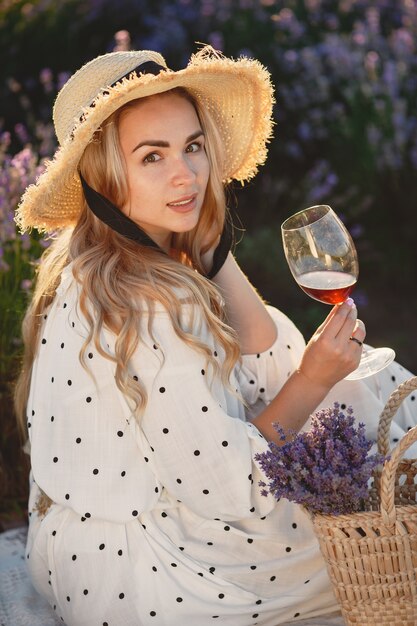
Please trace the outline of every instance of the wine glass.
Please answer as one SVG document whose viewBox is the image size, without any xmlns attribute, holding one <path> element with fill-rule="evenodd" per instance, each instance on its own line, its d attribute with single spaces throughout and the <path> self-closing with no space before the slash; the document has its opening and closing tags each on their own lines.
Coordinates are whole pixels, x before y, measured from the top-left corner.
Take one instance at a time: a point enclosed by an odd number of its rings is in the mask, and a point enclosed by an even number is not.
<svg viewBox="0 0 417 626">
<path fill-rule="evenodd" d="M 291 271 L 297 283 L 309 296 L 321 302 L 332 305 L 343 302 L 353 290 L 358 278 L 359 268 L 357 255 L 354 243 L 348 231 L 331 207 L 326 205 L 316 205 L 301 211 L 285 220 L 281 228 L 285 255 Z M 350 380 L 360 379 L 372 375 L 389 365 L 395 357 L 395 352 L 389 348 L 373 348 L 367 347 L 363 349 L 361 360 L 357 369 L 350 373 L 345 379 Z"/>
</svg>

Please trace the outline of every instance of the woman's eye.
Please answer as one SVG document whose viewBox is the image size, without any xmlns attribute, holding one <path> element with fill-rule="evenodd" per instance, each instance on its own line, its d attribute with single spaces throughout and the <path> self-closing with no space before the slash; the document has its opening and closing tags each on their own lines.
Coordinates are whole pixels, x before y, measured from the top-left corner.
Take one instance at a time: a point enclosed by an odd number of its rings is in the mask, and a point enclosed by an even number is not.
<svg viewBox="0 0 417 626">
<path fill-rule="evenodd" d="M 157 162 L 160 158 L 160 156 L 156 153 L 151 153 L 144 157 L 143 162 L 146 163 L 152 163 Z"/>
<path fill-rule="evenodd" d="M 187 152 L 196 152 L 200 150 L 202 146 L 201 142 L 196 141 L 198 142 L 193 142 L 189 145 L 187 146 L 186 151 Z"/>
</svg>

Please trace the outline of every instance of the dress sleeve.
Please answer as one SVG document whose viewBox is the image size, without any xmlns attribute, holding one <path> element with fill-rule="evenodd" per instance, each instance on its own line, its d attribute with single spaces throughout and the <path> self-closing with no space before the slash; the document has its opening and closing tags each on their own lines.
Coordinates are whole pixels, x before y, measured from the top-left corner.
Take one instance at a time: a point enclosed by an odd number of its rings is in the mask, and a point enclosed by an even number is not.
<svg viewBox="0 0 417 626">
<path fill-rule="evenodd" d="M 256 354 L 243 355 L 241 368 L 238 372 L 238 378 L 242 394 L 249 408 L 249 414 L 255 414 L 272 400 L 290 376 L 298 366 L 305 348 L 305 340 L 300 332 L 287 316 L 274 307 L 267 306 L 268 312 L 277 326 L 277 337 L 273 345 L 266 351 Z"/>
<path fill-rule="evenodd" d="M 266 515 L 275 507 L 274 498 L 260 495 L 259 481 L 263 477 L 253 460 L 256 453 L 267 450 L 267 443 L 256 427 L 245 421 L 244 406 L 233 389 L 229 390 L 212 377 L 204 356 L 183 341 L 175 334 L 168 316 L 156 315 L 153 327 L 153 339 L 156 343 L 155 347 L 163 353 L 163 365 L 157 370 L 151 367 L 146 368 L 146 357 L 138 358 L 135 365 L 147 389 L 148 401 L 141 423 L 141 428 L 152 452 L 149 461 L 152 470 L 173 501 L 179 500 L 200 516 L 209 519 L 233 520 Z M 203 333 L 204 338 L 213 351 L 215 358 L 222 358 L 221 348 L 214 345 L 212 335 Z"/>
</svg>

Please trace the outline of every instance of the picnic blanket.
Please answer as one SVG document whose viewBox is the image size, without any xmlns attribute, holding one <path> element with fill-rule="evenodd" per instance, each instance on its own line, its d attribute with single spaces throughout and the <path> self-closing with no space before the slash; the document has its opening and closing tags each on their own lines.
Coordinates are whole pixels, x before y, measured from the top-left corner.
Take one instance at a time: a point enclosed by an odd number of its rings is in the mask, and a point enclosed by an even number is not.
<svg viewBox="0 0 417 626">
<path fill-rule="evenodd" d="M 26 527 L 15 528 L 0 534 L 0 626 L 62 626 L 62 621 L 57 618 L 53 610 L 34 589 L 28 576 L 25 559 Z M 344 622 L 339 614 L 333 614 L 324 617 L 287 623 L 280 626 L 343 626 Z"/>
</svg>

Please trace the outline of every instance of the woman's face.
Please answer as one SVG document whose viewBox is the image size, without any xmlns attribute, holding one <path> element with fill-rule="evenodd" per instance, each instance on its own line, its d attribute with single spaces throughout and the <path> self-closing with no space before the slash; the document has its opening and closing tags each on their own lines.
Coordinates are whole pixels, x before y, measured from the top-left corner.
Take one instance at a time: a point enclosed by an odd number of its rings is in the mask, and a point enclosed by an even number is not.
<svg viewBox="0 0 417 626">
<path fill-rule="evenodd" d="M 209 164 L 204 145 L 204 137 L 198 117 L 192 104 L 186 99 L 176 93 L 153 96 L 127 110 L 121 117 L 119 125 L 120 142 L 127 169 L 128 201 L 121 210 L 134 221 L 162 248 L 169 252 L 172 233 L 186 232 L 194 228 L 198 221 L 206 190 L 209 174 Z"/>
</svg>

